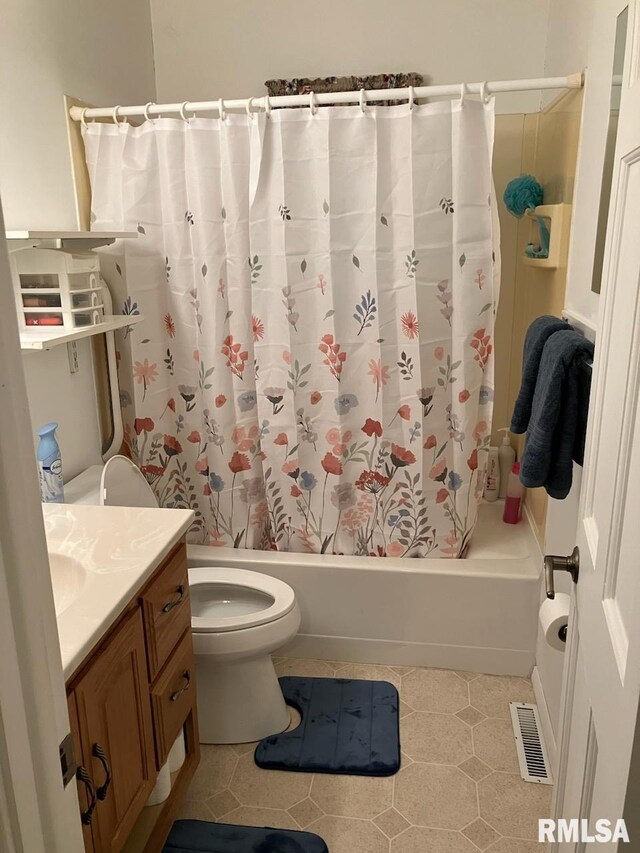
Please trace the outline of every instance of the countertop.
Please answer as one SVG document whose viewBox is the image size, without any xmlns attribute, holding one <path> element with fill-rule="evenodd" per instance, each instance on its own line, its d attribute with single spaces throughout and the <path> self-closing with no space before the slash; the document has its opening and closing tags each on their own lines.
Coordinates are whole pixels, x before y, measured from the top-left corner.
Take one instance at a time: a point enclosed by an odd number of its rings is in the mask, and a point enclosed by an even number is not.
<svg viewBox="0 0 640 853">
<path fill-rule="evenodd" d="M 55 504 L 42 504 L 48 549 L 54 556 L 51 560 L 61 655 L 65 678 L 70 677 L 104 635 L 176 543 L 186 533 L 195 515 L 190 510 Z M 60 555 L 61 569 L 59 574 L 53 573 L 55 555 Z"/>
</svg>

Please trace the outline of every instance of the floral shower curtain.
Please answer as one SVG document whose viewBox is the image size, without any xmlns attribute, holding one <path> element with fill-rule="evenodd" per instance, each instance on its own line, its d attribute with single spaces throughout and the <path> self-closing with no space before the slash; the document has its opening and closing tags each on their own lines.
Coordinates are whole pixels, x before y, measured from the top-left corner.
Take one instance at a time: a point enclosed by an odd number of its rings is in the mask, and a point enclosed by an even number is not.
<svg viewBox="0 0 640 853">
<path fill-rule="evenodd" d="M 494 105 L 469 100 L 426 105 L 278 110 L 267 116 L 151 120 L 139 126 L 90 123 L 83 132 L 93 194 L 92 229 L 137 231 L 139 237 L 117 246 L 107 276 L 116 290 L 126 281 L 125 313 L 143 313 L 145 320 L 129 329 L 120 348 L 126 433 L 130 451 L 165 507 L 189 507 L 196 512 L 191 541 L 235 547 L 381 556 L 461 556 L 469 540 L 482 491 L 493 399 L 493 326 L 497 300 L 496 235 L 491 175 Z"/>
</svg>

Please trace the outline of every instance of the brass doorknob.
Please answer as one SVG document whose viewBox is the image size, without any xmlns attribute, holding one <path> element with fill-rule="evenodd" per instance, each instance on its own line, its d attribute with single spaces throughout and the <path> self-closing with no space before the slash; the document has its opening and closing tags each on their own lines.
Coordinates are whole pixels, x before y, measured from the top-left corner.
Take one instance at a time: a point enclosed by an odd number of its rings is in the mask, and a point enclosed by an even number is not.
<svg viewBox="0 0 640 853">
<path fill-rule="evenodd" d="M 545 555 L 544 561 L 546 592 L 547 598 L 551 599 L 555 599 L 554 576 L 554 571 L 565 571 L 569 572 L 574 583 L 578 583 L 580 559 L 580 554 L 577 545 L 570 556 Z"/>
</svg>

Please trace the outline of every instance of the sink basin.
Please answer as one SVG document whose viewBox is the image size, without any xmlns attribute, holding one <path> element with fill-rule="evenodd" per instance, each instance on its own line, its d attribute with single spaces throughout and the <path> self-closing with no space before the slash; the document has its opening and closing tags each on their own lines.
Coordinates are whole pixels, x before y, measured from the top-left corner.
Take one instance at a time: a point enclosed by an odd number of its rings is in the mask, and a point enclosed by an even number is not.
<svg viewBox="0 0 640 853">
<path fill-rule="evenodd" d="M 56 615 L 63 613 L 78 597 L 85 583 L 87 572 L 80 562 L 73 558 L 63 554 L 49 551 L 49 560 Z"/>
</svg>

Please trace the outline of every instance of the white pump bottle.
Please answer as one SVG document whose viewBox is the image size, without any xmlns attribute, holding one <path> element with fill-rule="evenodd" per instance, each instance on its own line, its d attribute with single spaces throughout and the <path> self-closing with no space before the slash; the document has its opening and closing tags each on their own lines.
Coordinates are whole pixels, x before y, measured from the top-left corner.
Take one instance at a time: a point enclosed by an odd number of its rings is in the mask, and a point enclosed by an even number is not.
<svg viewBox="0 0 640 853">
<path fill-rule="evenodd" d="M 512 447 L 510 441 L 510 432 L 509 428 L 502 428 L 497 431 L 506 433 L 505 434 L 499 448 L 498 456 L 500 473 L 499 488 L 499 497 L 502 498 L 506 497 L 509 477 L 516 457 L 515 451 Z"/>
</svg>

